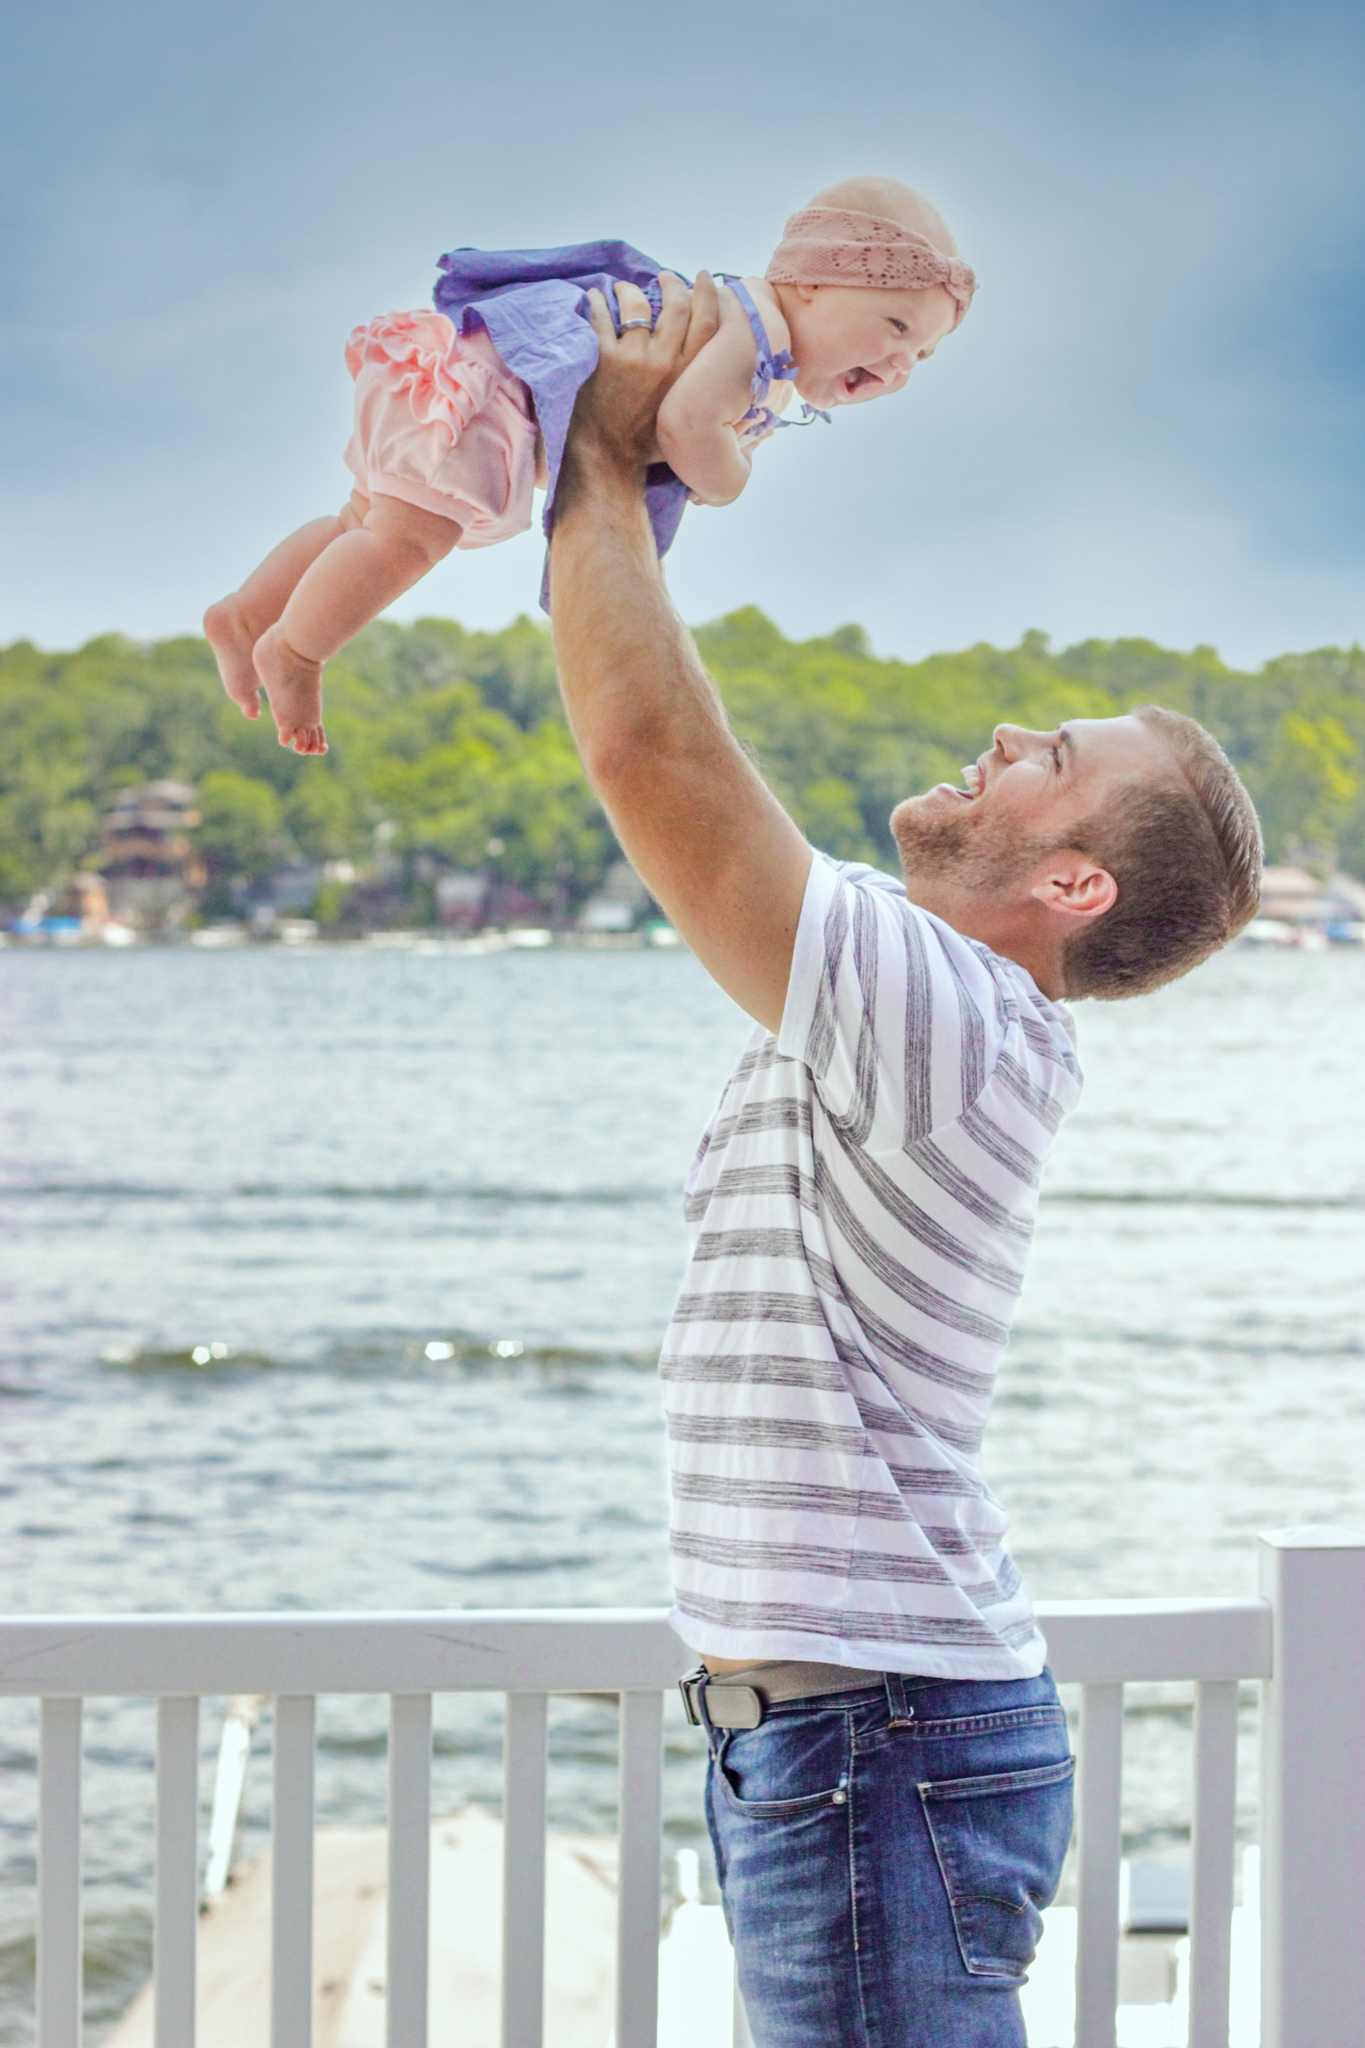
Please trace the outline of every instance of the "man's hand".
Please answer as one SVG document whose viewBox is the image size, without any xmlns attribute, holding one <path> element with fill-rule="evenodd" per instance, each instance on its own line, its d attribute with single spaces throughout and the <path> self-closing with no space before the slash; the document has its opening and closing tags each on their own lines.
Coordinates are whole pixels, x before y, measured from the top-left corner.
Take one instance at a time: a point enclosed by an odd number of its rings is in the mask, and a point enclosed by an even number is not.
<svg viewBox="0 0 1365 2048">
<path fill-rule="evenodd" d="M 638 472 L 656 458 L 656 423 L 659 406 L 673 383 L 720 327 L 719 297 L 710 273 L 700 272 L 691 293 L 678 277 L 666 272 L 660 274 L 662 309 L 653 329 L 631 328 L 618 335 L 604 296 L 595 290 L 589 293 L 590 318 L 599 345 L 599 367 L 579 392 L 569 437 L 568 459 L 584 453 L 603 457 L 614 466 Z M 622 320 L 649 320 L 651 308 L 642 290 L 622 281 L 615 290 Z"/>
</svg>

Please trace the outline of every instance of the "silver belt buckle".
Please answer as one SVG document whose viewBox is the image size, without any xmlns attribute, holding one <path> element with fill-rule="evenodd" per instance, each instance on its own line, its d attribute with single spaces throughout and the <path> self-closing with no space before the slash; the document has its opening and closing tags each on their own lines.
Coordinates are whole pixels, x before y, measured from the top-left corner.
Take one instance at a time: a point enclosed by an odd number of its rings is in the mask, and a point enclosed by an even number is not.
<svg viewBox="0 0 1365 2048">
<path fill-rule="evenodd" d="M 699 1680 L 707 1675 L 704 1664 L 699 1666 L 678 1680 L 678 1687 L 688 1722 L 695 1727 L 703 1725 L 697 1706 L 694 1690 Z"/>
<path fill-rule="evenodd" d="M 708 1687 L 707 1714 L 713 1727 L 725 1730 L 735 1729 L 752 1730 L 762 1725 L 765 1717 L 765 1702 L 757 1688 L 716 1683 Z M 698 1702 L 701 1682 L 711 1676 L 702 1664 L 678 1682 L 688 1720 L 694 1726 L 704 1725 Z"/>
</svg>

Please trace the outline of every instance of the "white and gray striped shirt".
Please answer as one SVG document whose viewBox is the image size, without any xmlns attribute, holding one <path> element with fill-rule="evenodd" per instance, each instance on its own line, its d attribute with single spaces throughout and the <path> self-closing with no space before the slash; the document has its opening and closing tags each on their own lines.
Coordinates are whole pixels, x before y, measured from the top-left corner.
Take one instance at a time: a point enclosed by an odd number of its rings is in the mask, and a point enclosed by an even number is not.
<svg viewBox="0 0 1365 2048">
<path fill-rule="evenodd" d="M 1040 1165 L 1081 1088 L 1069 1019 L 1018 966 L 917 908 L 886 874 L 816 855 L 807 885 L 780 1034 L 757 1029 L 703 1138 L 686 1187 L 695 1245 L 661 1358 L 671 1458 L 675 1628 L 700 1653 L 750 1660 L 799 1658 L 954 1678 L 1035 1676 L 1046 1654 L 1025 1589 L 1003 1543 L 1008 1519 L 983 1480 L 980 1445 L 1034 1226 Z"/>
</svg>

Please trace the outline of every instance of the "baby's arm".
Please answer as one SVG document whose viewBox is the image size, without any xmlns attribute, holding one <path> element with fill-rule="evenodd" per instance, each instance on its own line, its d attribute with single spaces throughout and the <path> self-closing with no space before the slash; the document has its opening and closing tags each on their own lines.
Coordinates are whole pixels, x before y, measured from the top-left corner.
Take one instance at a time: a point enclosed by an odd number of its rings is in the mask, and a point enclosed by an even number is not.
<svg viewBox="0 0 1365 2048">
<path fill-rule="evenodd" d="M 753 332 L 732 293 L 722 293 L 722 326 L 668 391 L 658 413 L 657 434 L 660 452 L 698 501 L 719 506 L 734 502 L 749 479 L 751 452 L 739 444 L 735 428 L 750 406 L 756 354 Z"/>
</svg>

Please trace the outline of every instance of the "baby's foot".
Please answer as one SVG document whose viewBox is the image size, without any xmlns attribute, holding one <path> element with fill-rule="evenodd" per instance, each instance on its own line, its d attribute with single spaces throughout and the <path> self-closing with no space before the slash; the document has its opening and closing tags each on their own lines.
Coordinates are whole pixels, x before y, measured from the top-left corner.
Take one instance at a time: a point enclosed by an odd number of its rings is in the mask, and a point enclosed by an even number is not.
<svg viewBox="0 0 1365 2048">
<path fill-rule="evenodd" d="M 226 692 L 248 718 L 258 719 L 260 681 L 253 664 L 253 641 L 251 633 L 233 597 L 229 597 L 212 605 L 203 617 L 203 630 L 214 652 Z"/>
<path fill-rule="evenodd" d="M 278 729 L 280 745 L 293 748 L 297 754 L 325 753 L 327 749 L 321 718 L 321 662 L 308 661 L 291 650 L 278 623 L 259 638 L 254 651 L 255 674 L 259 685 L 265 688 Z"/>
</svg>

